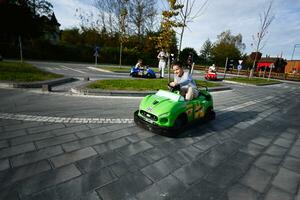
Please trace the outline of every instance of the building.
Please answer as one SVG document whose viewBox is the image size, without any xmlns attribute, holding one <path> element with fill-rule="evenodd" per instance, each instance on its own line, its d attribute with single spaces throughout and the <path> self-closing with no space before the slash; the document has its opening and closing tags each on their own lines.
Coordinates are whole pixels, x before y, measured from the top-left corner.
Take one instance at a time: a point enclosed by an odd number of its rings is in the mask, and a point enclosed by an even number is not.
<svg viewBox="0 0 300 200">
<path fill-rule="evenodd" d="M 288 63 L 287 64 L 285 68 L 285 73 L 300 73 L 300 60 L 290 60 L 286 62 Z"/>
<path fill-rule="evenodd" d="M 280 73 L 284 73 L 285 71 L 285 67 L 287 63 L 285 59 L 276 57 L 264 57 L 266 58 L 261 58 L 257 63 L 256 71 L 268 71 L 270 70 L 270 66 L 274 66 L 275 67 L 271 70 L 274 72 Z"/>
</svg>

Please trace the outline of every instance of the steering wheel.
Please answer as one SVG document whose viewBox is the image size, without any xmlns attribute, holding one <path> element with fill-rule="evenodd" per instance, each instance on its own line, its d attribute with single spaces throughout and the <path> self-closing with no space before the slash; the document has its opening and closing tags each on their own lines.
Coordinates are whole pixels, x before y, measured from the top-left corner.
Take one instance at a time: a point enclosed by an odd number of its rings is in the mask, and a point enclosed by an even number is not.
<svg viewBox="0 0 300 200">
<path fill-rule="evenodd" d="M 171 92 L 180 91 L 180 85 L 178 84 L 174 86 L 174 87 L 169 84 L 168 85 L 169 89 Z"/>
</svg>

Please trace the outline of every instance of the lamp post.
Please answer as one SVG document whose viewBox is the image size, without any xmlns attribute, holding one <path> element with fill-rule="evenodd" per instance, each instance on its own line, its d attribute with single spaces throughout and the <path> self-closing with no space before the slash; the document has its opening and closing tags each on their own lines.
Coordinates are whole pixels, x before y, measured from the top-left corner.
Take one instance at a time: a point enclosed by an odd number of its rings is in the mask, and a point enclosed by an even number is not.
<svg viewBox="0 0 300 200">
<path fill-rule="evenodd" d="M 292 62 L 294 56 L 295 50 L 297 47 L 300 47 L 300 44 L 295 44 L 294 47 L 291 59 Z"/>
<path fill-rule="evenodd" d="M 295 44 L 294 47 L 291 59 L 292 62 L 294 56 L 295 50 L 297 47 L 300 47 L 300 44 Z M 294 70 L 294 69 L 296 66 L 296 62 L 295 61 L 293 68 L 293 72 Z M 297 73 L 297 69 L 295 72 Z"/>
</svg>

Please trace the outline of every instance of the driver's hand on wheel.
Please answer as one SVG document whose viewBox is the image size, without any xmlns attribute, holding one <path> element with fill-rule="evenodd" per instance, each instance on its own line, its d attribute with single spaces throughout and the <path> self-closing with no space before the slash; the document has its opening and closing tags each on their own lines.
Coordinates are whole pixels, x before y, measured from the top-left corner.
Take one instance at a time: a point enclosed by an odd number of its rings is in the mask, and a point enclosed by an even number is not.
<svg viewBox="0 0 300 200">
<path fill-rule="evenodd" d="M 172 87 L 175 87 L 176 85 L 176 83 L 175 82 L 171 82 L 168 84 Z"/>
</svg>

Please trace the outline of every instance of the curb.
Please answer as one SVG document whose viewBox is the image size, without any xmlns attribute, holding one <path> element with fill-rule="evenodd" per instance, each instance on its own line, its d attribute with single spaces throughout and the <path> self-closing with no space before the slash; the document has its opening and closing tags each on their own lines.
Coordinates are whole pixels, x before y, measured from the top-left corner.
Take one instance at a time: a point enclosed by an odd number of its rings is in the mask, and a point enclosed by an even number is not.
<svg viewBox="0 0 300 200">
<path fill-rule="evenodd" d="M 71 91 L 72 93 L 77 94 L 86 95 L 105 96 L 126 96 L 139 97 L 143 97 L 147 95 L 154 94 L 158 91 L 133 91 L 115 90 L 109 90 L 95 89 L 77 88 L 72 88 Z M 226 86 L 220 86 L 218 87 L 208 88 L 208 91 L 211 92 L 223 91 L 227 90 L 231 90 L 233 88 Z"/>
<path fill-rule="evenodd" d="M 13 82 L 2 82 L 1 81 L 0 86 L 4 87 L 17 88 L 41 88 L 44 86 L 42 85 L 47 85 L 54 86 L 70 82 L 74 81 L 77 79 L 70 77 L 63 77 L 65 78 L 61 78 L 49 80 L 44 81 L 26 82 L 17 82 L 19 83 Z"/>
</svg>

